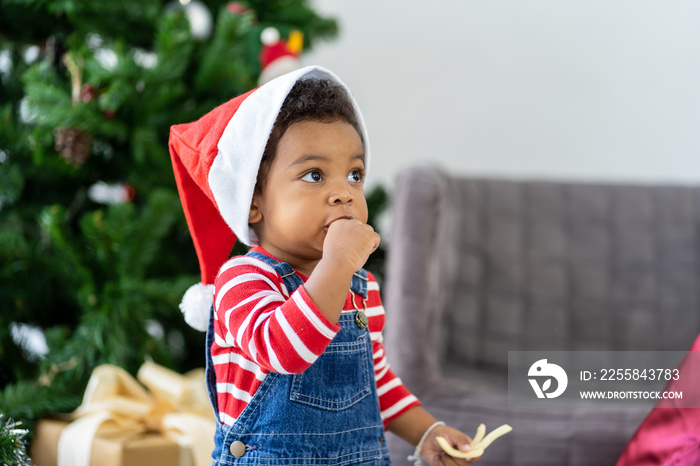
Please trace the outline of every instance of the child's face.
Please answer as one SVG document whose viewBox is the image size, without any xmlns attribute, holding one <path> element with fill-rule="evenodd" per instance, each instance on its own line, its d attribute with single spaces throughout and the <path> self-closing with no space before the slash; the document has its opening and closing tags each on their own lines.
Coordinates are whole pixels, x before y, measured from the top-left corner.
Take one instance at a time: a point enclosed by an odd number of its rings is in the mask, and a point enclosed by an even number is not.
<svg viewBox="0 0 700 466">
<path fill-rule="evenodd" d="M 322 255 L 324 241 L 329 225 L 338 218 L 354 218 L 366 223 L 368 214 L 362 181 L 364 177 L 364 154 L 362 142 L 356 130 L 348 123 L 340 120 L 333 122 L 304 121 L 291 124 L 278 142 L 276 154 L 270 166 L 261 194 L 254 196 L 249 220 L 254 226 L 261 246 L 282 261 L 286 262 L 308 275 Z"/>
</svg>

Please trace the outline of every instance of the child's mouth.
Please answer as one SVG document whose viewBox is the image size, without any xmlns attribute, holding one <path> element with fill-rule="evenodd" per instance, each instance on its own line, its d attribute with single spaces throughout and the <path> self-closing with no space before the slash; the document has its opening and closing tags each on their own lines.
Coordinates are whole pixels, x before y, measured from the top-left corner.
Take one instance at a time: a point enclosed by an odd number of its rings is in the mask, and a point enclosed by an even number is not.
<svg viewBox="0 0 700 466">
<path fill-rule="evenodd" d="M 336 218 L 329 222 L 324 228 L 326 230 L 335 222 L 339 220 L 351 220 L 354 218 L 351 216 L 343 216 Z"/>
</svg>

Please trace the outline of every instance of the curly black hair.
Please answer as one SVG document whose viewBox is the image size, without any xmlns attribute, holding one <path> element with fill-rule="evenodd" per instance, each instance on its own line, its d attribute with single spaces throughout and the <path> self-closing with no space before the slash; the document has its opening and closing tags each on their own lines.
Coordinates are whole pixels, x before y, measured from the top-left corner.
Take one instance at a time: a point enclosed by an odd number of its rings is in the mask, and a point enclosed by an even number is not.
<svg viewBox="0 0 700 466">
<path fill-rule="evenodd" d="M 327 122 L 344 121 L 353 126 L 364 144 L 362 133 L 351 99 L 344 87 L 329 80 L 308 79 L 296 82 L 287 96 L 279 112 L 264 150 L 259 169 L 254 194 L 261 194 L 272 162 L 276 154 L 278 142 L 290 126 L 294 123 L 305 121 L 316 121 Z"/>
</svg>

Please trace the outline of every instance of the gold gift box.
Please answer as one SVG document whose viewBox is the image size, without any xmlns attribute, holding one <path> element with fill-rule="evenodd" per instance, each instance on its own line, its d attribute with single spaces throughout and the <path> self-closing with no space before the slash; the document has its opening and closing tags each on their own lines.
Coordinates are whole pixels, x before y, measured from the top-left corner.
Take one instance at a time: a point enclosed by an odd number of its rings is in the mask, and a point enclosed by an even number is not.
<svg viewBox="0 0 700 466">
<path fill-rule="evenodd" d="M 98 435 L 93 439 L 90 465 L 95 466 L 169 466 L 181 464 L 181 455 L 185 454 L 191 457 L 192 453 L 187 449 L 182 447 L 172 440 L 157 432 L 147 432 L 143 433 L 108 438 Z M 30 455 L 35 466 L 57 466 L 59 436 L 62 431 L 68 426 L 69 422 L 53 419 L 43 419 L 36 425 L 36 436 L 31 442 Z M 191 459 L 183 464 L 194 464 Z"/>
<path fill-rule="evenodd" d="M 216 424 L 207 396 L 204 369 L 197 369 L 182 375 L 151 362 L 145 362 L 137 372 L 138 381 L 122 368 L 107 364 L 96 367 L 93 371 L 87 385 L 81 406 L 72 413 L 41 420 L 37 425 L 37 434 L 30 447 L 30 455 L 37 466 L 83 466 L 152 465 L 207 466 L 211 464 L 211 455 Z"/>
</svg>

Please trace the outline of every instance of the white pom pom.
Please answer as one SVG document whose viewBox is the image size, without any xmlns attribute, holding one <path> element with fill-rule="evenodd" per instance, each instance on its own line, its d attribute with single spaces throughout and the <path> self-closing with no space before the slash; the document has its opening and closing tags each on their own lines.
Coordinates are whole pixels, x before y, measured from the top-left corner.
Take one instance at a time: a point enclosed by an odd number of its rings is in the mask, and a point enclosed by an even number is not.
<svg viewBox="0 0 700 466">
<path fill-rule="evenodd" d="M 205 285 L 201 282 L 190 287 L 186 292 L 179 306 L 184 316 L 185 321 L 192 327 L 200 331 L 207 331 L 211 309 L 213 303 L 214 285 Z"/>
<path fill-rule="evenodd" d="M 270 46 L 274 45 L 278 43 L 280 39 L 280 33 L 276 28 L 272 27 L 268 27 L 262 30 L 261 37 L 261 42 L 265 45 Z"/>
</svg>

